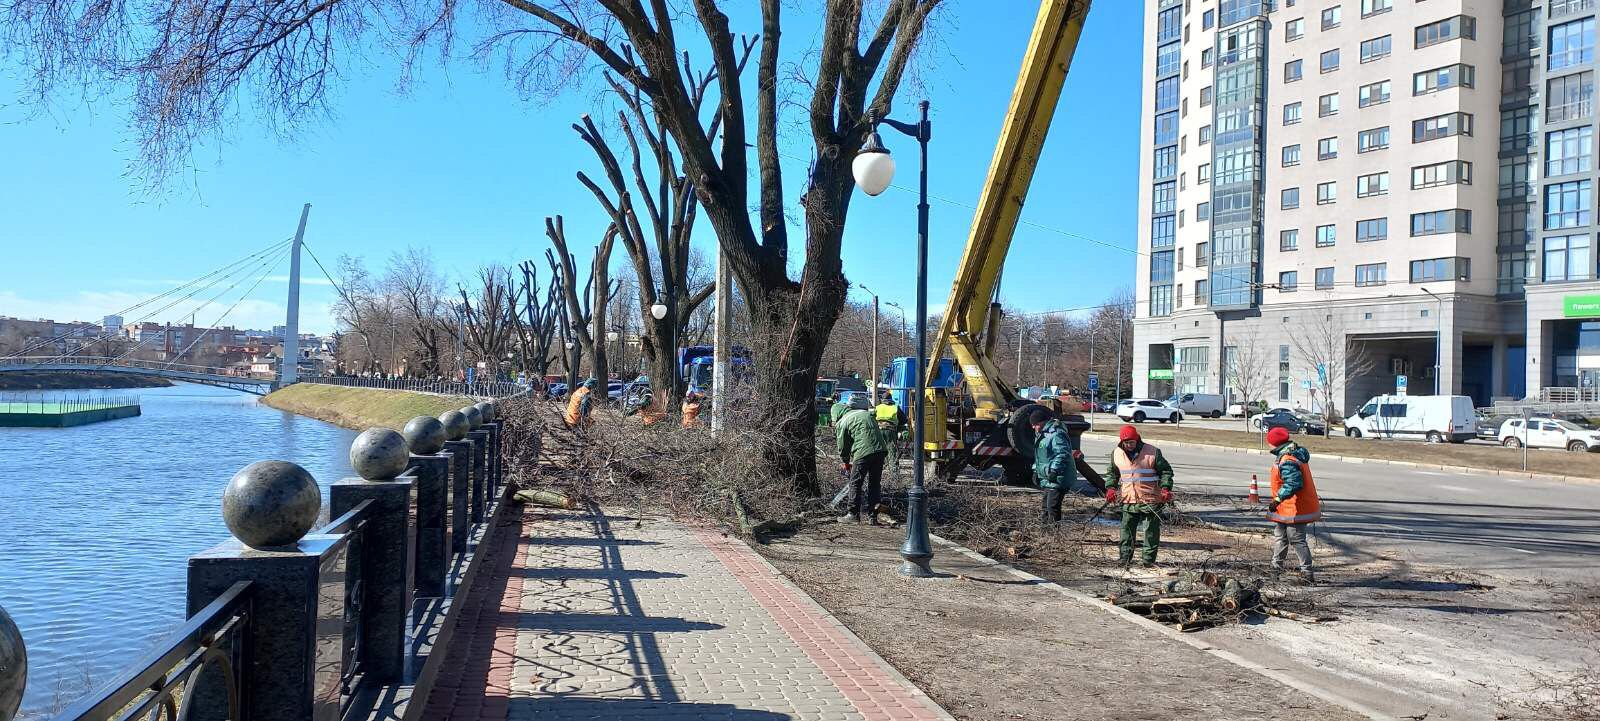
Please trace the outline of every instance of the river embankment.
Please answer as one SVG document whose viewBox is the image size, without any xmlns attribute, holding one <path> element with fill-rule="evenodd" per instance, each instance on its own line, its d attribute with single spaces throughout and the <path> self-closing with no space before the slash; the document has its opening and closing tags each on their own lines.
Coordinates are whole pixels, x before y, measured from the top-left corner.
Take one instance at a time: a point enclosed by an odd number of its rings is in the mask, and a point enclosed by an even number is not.
<svg viewBox="0 0 1600 721">
<path fill-rule="evenodd" d="M 260 403 L 273 408 L 320 420 L 353 430 L 362 430 L 373 427 L 383 427 L 399 430 L 410 420 L 418 416 L 436 416 L 448 410 L 456 410 L 476 402 L 474 398 L 392 390 L 338 386 L 309 383 L 297 383 L 273 392 L 261 398 Z"/>
<path fill-rule="evenodd" d="M 47 371 L 12 371 L 0 374 L 0 391 L 24 391 L 152 388 L 170 387 L 174 383 L 164 378 L 117 372 Z"/>
</svg>

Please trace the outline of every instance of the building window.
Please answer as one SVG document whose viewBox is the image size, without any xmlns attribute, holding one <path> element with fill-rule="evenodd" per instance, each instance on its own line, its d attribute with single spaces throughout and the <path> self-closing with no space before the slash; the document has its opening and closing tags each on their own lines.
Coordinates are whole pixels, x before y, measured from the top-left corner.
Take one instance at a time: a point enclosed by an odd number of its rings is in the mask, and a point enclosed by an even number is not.
<svg viewBox="0 0 1600 721">
<path fill-rule="evenodd" d="M 1390 11 L 1393 5 L 1393 0 L 1361 0 L 1361 9 L 1362 17 L 1366 17 Z"/>
<path fill-rule="evenodd" d="M 1357 183 L 1357 198 L 1368 197 L 1388 194 L 1389 187 L 1389 175 L 1387 171 L 1377 173 L 1358 176 Z"/>
<path fill-rule="evenodd" d="M 1178 74 L 1181 60 L 1181 43 L 1173 42 L 1158 47 L 1156 69 L 1156 77 L 1161 78 Z"/>
<path fill-rule="evenodd" d="M 1338 93 L 1324 95 L 1319 97 L 1319 117 L 1326 117 L 1336 115 L 1339 111 L 1339 97 Z"/>
<path fill-rule="evenodd" d="M 1152 284 L 1162 284 L 1171 283 L 1174 273 L 1175 253 L 1171 250 L 1151 252 L 1150 280 Z"/>
<path fill-rule="evenodd" d="M 1594 58 L 1595 36 L 1595 18 L 1590 17 L 1552 26 L 1549 30 L 1549 41 L 1547 57 L 1547 69 L 1553 71 L 1592 63 Z"/>
<path fill-rule="evenodd" d="M 1296 144 L 1284 146 L 1282 149 L 1282 166 L 1287 167 L 1294 166 L 1300 164 L 1300 146 Z"/>
<path fill-rule="evenodd" d="M 1303 60 L 1297 59 L 1285 63 L 1284 68 L 1284 78 L 1283 82 L 1288 83 L 1299 81 L 1302 77 Z"/>
<path fill-rule="evenodd" d="M 1420 189 L 1453 184 L 1471 185 L 1471 174 L 1472 164 L 1467 161 L 1454 160 L 1412 168 L 1412 189 Z"/>
<path fill-rule="evenodd" d="M 1585 126 L 1547 133 L 1546 154 L 1546 176 L 1550 177 L 1588 171 L 1592 169 L 1593 149 L 1593 126 Z"/>
<path fill-rule="evenodd" d="M 1332 289 L 1334 285 L 1334 267 L 1320 267 L 1315 269 L 1314 274 L 1314 288 L 1320 290 Z"/>
<path fill-rule="evenodd" d="M 1456 135 L 1464 135 L 1468 136 L 1472 135 L 1473 115 L 1466 113 L 1457 112 L 1413 121 L 1413 143 L 1418 143 Z"/>
<path fill-rule="evenodd" d="M 1209 376 L 1208 347 L 1177 348 L 1175 375 L 1176 393 L 1206 393 L 1209 388 L 1207 380 Z"/>
<path fill-rule="evenodd" d="M 1455 280 L 1464 281 L 1470 280 L 1470 259 L 1463 257 L 1449 257 L 1443 258 L 1410 261 L 1410 283 L 1449 281 Z"/>
<path fill-rule="evenodd" d="M 1356 242 L 1360 243 L 1383 240 L 1387 238 L 1387 217 L 1356 221 Z"/>
<path fill-rule="evenodd" d="M 1340 53 L 1338 48 L 1321 52 L 1319 60 L 1319 72 L 1324 74 L 1335 71 L 1339 68 L 1340 60 Z"/>
<path fill-rule="evenodd" d="M 1547 185 L 1545 189 L 1544 206 L 1544 222 L 1543 226 L 1545 230 L 1579 227 L 1589 225 L 1592 217 L 1592 185 L 1590 180 L 1581 180 Z"/>
<path fill-rule="evenodd" d="M 1170 284 L 1150 287 L 1150 315 L 1155 317 L 1168 316 L 1172 314 L 1172 293 L 1173 289 Z"/>
<path fill-rule="evenodd" d="M 1167 146 L 1154 150 L 1153 179 L 1163 179 L 1172 177 L 1176 173 L 1178 159 L 1176 146 Z"/>
<path fill-rule="evenodd" d="M 1315 230 L 1315 243 L 1316 247 L 1331 247 L 1335 245 L 1337 238 L 1335 225 L 1330 224 L 1317 226 Z"/>
<path fill-rule="evenodd" d="M 1202 15 L 1202 30 L 1210 30 L 1215 24 L 1215 10 L 1205 10 Z"/>
<path fill-rule="evenodd" d="M 1297 271 L 1284 271 L 1279 273 L 1279 278 L 1278 285 L 1280 292 L 1285 293 L 1295 292 L 1297 289 Z"/>
<path fill-rule="evenodd" d="M 1206 163 L 1198 166 L 1197 175 L 1198 176 L 1197 183 L 1200 184 L 1205 184 L 1210 181 L 1211 173 L 1211 164 Z"/>
<path fill-rule="evenodd" d="M 1392 41 L 1392 36 L 1386 35 L 1380 37 L 1369 39 L 1362 42 L 1360 46 L 1360 62 L 1365 63 L 1386 57 L 1391 53 Z"/>
<path fill-rule="evenodd" d="M 1290 358 L 1288 345 L 1279 345 L 1278 401 L 1289 402 L 1290 392 Z"/>
<path fill-rule="evenodd" d="M 1280 251 L 1294 251 L 1298 249 L 1298 229 L 1286 229 L 1280 231 Z"/>
<path fill-rule="evenodd" d="M 1459 63 L 1420 72 L 1414 74 L 1413 94 L 1419 96 L 1457 87 L 1471 88 L 1474 84 L 1475 68 L 1470 65 Z"/>
<path fill-rule="evenodd" d="M 1558 122 L 1591 116 L 1593 111 L 1594 84 L 1592 71 L 1585 71 L 1551 79 L 1547 83 L 1547 122 Z"/>
<path fill-rule="evenodd" d="M 1527 106 L 1505 109 L 1501 113 L 1500 138 L 1500 149 L 1502 157 L 1512 153 L 1522 156 L 1531 155 L 1530 149 L 1534 144 L 1534 108 Z"/>
<path fill-rule="evenodd" d="M 1363 108 L 1389 102 L 1391 95 L 1391 83 L 1388 79 L 1362 86 L 1359 90 L 1358 105 Z"/>
<path fill-rule="evenodd" d="M 1304 36 L 1304 18 L 1297 18 L 1285 22 L 1285 41 L 1291 41 L 1299 39 Z"/>
<path fill-rule="evenodd" d="M 1411 224 L 1411 236 L 1416 237 L 1440 234 L 1457 233 L 1470 233 L 1471 210 L 1452 209 L 1419 213 L 1415 213 L 1410 216 Z"/>
<path fill-rule="evenodd" d="M 1342 10 L 1341 6 L 1328 7 L 1321 12 L 1321 29 L 1325 31 L 1340 26 L 1342 19 Z"/>
<path fill-rule="evenodd" d="M 1338 157 L 1338 141 L 1337 137 L 1319 138 L 1318 145 L 1318 160 L 1328 160 Z"/>
<path fill-rule="evenodd" d="M 1199 96 L 1199 103 L 1201 107 L 1207 107 L 1212 103 L 1213 95 L 1213 91 L 1212 86 L 1205 86 L 1201 88 Z"/>
<path fill-rule="evenodd" d="M 1518 199 L 1525 198 L 1532 193 L 1532 186 L 1530 182 L 1530 164 L 1528 156 L 1523 155 L 1500 157 L 1498 185 L 1499 198 L 1506 199 Z"/>
<path fill-rule="evenodd" d="M 1550 282 L 1586 280 L 1593 278 L 1594 265 L 1591 259 L 1591 241 L 1588 235 L 1569 235 L 1543 238 L 1543 281 Z"/>
<path fill-rule="evenodd" d="M 1294 209 L 1299 207 L 1299 187 L 1284 188 L 1281 192 L 1281 198 L 1280 209 Z"/>
<path fill-rule="evenodd" d="M 1214 51 L 1212 48 L 1206 48 L 1202 50 L 1201 57 L 1202 69 L 1211 67 L 1213 63 Z"/>
<path fill-rule="evenodd" d="M 1337 181 L 1329 181 L 1317 184 L 1317 204 L 1322 205 L 1334 203 L 1337 199 Z"/>
<path fill-rule="evenodd" d="M 1301 122 L 1302 116 L 1302 105 L 1299 101 L 1283 105 L 1283 116 L 1282 125 L 1291 125 Z"/>
<path fill-rule="evenodd" d="M 1152 207 L 1152 213 L 1174 213 L 1176 192 L 1175 183 L 1168 181 L 1154 184 Z"/>
<path fill-rule="evenodd" d="M 1535 81 L 1536 73 L 1532 58 L 1523 57 L 1515 60 L 1507 59 L 1501 63 L 1502 76 L 1502 83 L 1501 88 L 1502 98 L 1511 98 L 1515 96 L 1532 93 L 1537 86 Z"/>
<path fill-rule="evenodd" d="M 1212 140 L 1213 134 L 1211 125 L 1205 125 L 1200 128 L 1199 135 L 1199 139 L 1198 143 L 1201 145 L 1209 144 Z"/>
<path fill-rule="evenodd" d="M 1469 16 L 1458 15 L 1415 28 L 1415 48 L 1422 48 L 1460 38 L 1475 39 L 1475 19 Z"/>
<path fill-rule="evenodd" d="M 1170 215 L 1152 217 L 1151 229 L 1151 249 L 1172 248 L 1175 240 L 1175 217 Z"/>
<path fill-rule="evenodd" d="M 1195 256 L 1195 267 L 1199 268 L 1209 266 L 1209 260 L 1207 253 L 1209 245 L 1207 242 L 1201 242 L 1196 245 Z"/>
<path fill-rule="evenodd" d="M 1202 202 L 1197 204 L 1196 209 L 1196 216 L 1197 220 L 1210 220 L 1210 202 Z M 1199 263 L 1199 259 L 1197 257 L 1197 264 Z"/>
<path fill-rule="evenodd" d="M 1157 43 L 1164 43 L 1180 39 L 1181 27 L 1181 7 L 1172 7 L 1159 12 L 1157 19 Z"/>
<path fill-rule="evenodd" d="M 1380 286 L 1384 285 L 1386 281 L 1386 263 L 1369 264 L 1357 265 L 1355 269 L 1355 283 L 1357 287 Z"/>
<path fill-rule="evenodd" d="M 1173 112 L 1156 115 L 1155 120 L 1153 141 L 1155 145 L 1169 145 L 1177 142 L 1178 124 L 1178 114 Z"/>
<path fill-rule="evenodd" d="M 1364 153 L 1389 147 L 1390 131 L 1389 126 L 1384 126 L 1362 131 L 1358 135 L 1358 153 Z"/>
<path fill-rule="evenodd" d="M 1170 77 L 1155 82 L 1155 111 L 1163 112 L 1177 108 L 1179 99 L 1179 77 Z"/>
<path fill-rule="evenodd" d="M 1194 284 L 1194 294 L 1193 303 L 1197 306 L 1203 306 L 1208 305 L 1208 281 L 1203 279 L 1201 280 L 1196 280 Z"/>
</svg>

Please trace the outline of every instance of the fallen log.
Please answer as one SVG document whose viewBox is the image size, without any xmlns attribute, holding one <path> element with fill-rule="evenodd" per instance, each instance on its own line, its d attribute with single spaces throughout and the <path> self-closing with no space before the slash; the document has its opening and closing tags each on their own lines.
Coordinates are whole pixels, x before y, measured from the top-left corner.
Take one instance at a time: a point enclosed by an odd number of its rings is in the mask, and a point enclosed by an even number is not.
<svg viewBox="0 0 1600 721">
<path fill-rule="evenodd" d="M 516 502 L 567 510 L 573 510 L 576 506 L 575 501 L 566 494 L 554 491 L 544 490 L 523 490 L 515 493 L 513 497 Z"/>
<path fill-rule="evenodd" d="M 1260 610 L 1267 615 L 1277 617 L 1308 623 L 1318 623 L 1338 620 L 1336 616 L 1315 616 L 1298 613 L 1274 607 L 1262 607 Z"/>
</svg>

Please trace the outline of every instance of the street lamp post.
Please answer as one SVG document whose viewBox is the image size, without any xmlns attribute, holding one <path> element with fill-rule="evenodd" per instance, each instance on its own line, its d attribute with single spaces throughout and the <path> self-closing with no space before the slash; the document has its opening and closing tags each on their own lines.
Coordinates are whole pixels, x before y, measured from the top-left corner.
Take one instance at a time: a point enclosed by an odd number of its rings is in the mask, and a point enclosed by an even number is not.
<svg viewBox="0 0 1600 721">
<path fill-rule="evenodd" d="M 907 329 L 907 320 L 904 308 L 897 303 L 893 302 L 885 302 L 884 305 L 895 309 L 899 312 L 901 320 L 901 338 L 909 345 L 909 333 Z"/>
<path fill-rule="evenodd" d="M 927 367 L 926 346 L 927 298 L 927 259 L 929 212 L 927 181 L 928 142 L 931 136 L 931 124 L 928 119 L 929 103 L 925 100 L 919 104 L 921 120 L 913 125 L 886 118 L 870 118 L 872 129 L 865 145 L 852 163 L 853 177 L 867 195 L 876 196 L 887 188 L 894 175 L 894 162 L 877 133 L 877 125 L 885 124 L 918 141 L 921 161 L 919 191 L 917 244 L 916 375 L 915 379 L 913 441 L 916 451 L 912 485 L 907 494 L 907 514 L 906 539 L 900 551 L 904 561 L 900 568 L 900 574 L 915 577 L 932 577 L 931 560 L 933 556 L 928 527 L 926 487 L 924 483 L 926 414 L 925 407 Z"/>
<path fill-rule="evenodd" d="M 1438 296 L 1424 287 L 1418 286 L 1422 291 L 1434 299 L 1438 303 L 1435 311 L 1436 325 L 1436 347 L 1434 369 L 1435 373 L 1434 396 L 1440 395 L 1441 382 L 1440 378 L 1442 367 L 1442 298 Z"/>
<path fill-rule="evenodd" d="M 873 374 L 881 374 L 881 370 L 878 364 L 879 314 L 879 297 L 864 285 L 858 285 L 862 290 L 872 297 L 872 336 L 869 372 Z M 873 404 L 878 403 L 879 390 L 877 380 L 871 380 L 872 390 L 871 395 Z M 879 375 L 872 378 L 882 377 Z"/>
</svg>

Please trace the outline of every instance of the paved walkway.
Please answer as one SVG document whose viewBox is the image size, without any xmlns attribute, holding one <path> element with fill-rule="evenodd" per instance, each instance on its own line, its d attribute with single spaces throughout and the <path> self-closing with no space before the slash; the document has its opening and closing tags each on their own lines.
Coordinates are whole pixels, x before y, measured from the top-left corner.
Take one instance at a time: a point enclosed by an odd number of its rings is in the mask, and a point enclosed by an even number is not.
<svg viewBox="0 0 1600 721">
<path fill-rule="evenodd" d="M 427 703 L 425 718 L 445 720 L 711 719 L 726 721 L 949 719 L 936 705 L 744 544 L 713 531 L 693 529 L 667 521 L 529 507 L 497 532 L 498 541 L 464 611 L 444 671 Z"/>
</svg>

